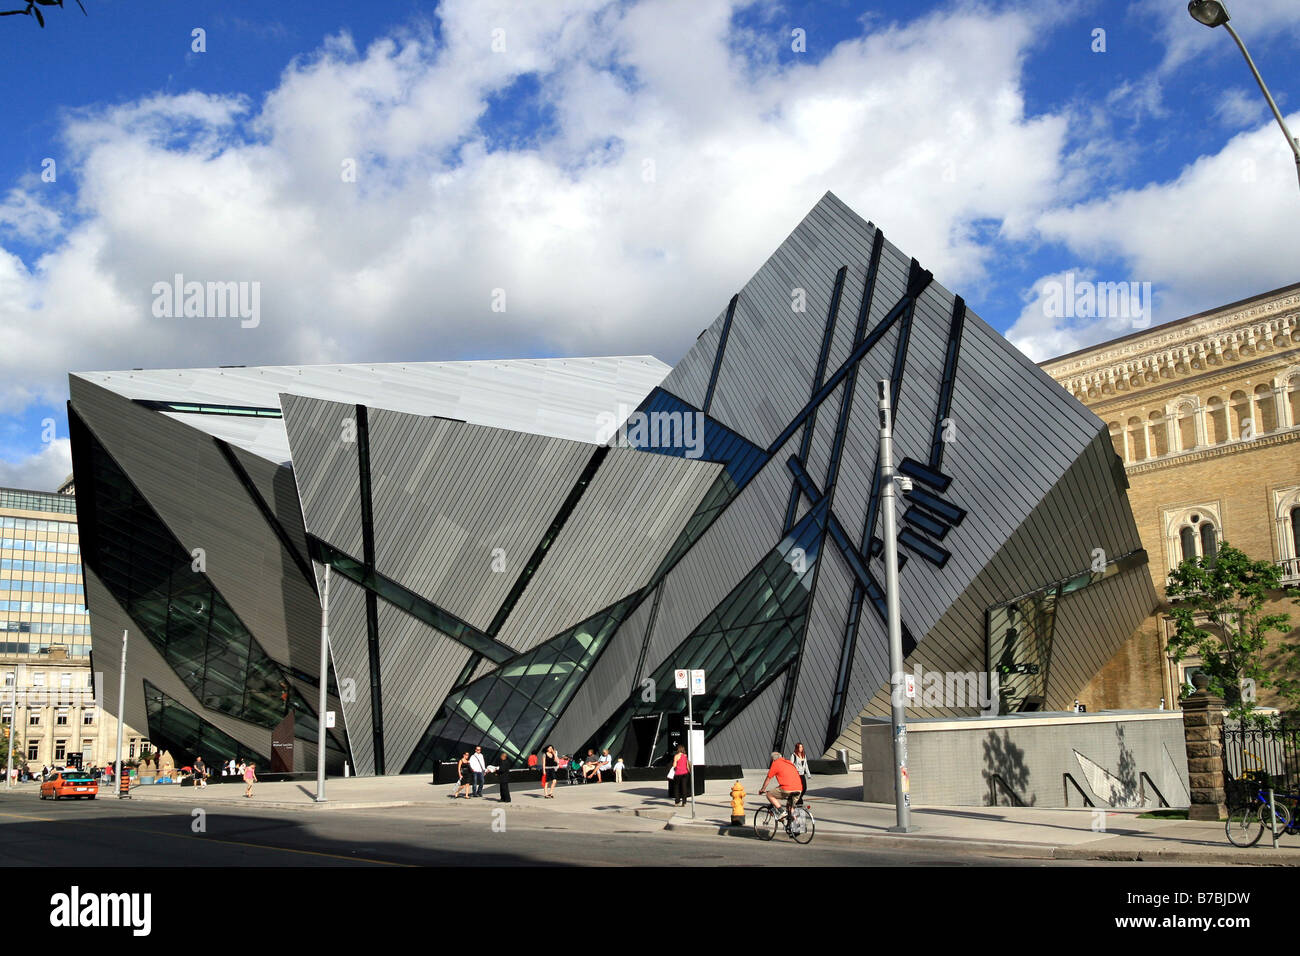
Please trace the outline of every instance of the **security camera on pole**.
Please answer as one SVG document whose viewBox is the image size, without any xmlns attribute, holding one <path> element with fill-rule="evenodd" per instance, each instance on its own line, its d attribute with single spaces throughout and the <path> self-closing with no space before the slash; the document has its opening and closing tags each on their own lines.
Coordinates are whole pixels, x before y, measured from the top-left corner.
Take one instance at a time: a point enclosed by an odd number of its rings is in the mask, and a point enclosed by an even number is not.
<svg viewBox="0 0 1300 956">
<path fill-rule="evenodd" d="M 880 422 L 880 445 L 879 456 L 886 584 L 887 623 L 891 684 L 891 720 L 894 748 L 894 769 L 896 804 L 896 826 L 889 828 L 891 832 L 912 832 L 917 829 L 909 824 L 910 805 L 907 754 L 906 724 L 904 713 L 904 683 L 898 572 L 897 535 L 895 504 L 896 481 L 906 490 L 910 490 L 910 480 L 896 476 L 892 460 L 892 423 L 890 381 L 886 379 L 878 382 Z"/>
</svg>

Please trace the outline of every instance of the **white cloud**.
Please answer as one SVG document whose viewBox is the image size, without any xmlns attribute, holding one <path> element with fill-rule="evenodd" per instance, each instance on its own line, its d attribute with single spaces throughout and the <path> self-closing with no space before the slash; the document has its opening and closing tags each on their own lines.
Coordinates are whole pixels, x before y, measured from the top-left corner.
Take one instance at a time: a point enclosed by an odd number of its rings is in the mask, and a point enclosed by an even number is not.
<svg viewBox="0 0 1300 956">
<path fill-rule="evenodd" d="M 56 439 L 43 446 L 39 452 L 12 462 L 0 460 L 0 487 L 54 492 L 72 472 L 70 445 L 69 439 Z"/>
<path fill-rule="evenodd" d="M 1095 276 L 1101 281 L 1150 282 L 1156 290 L 1155 323 L 1168 321 L 1300 280 L 1295 253 L 1295 224 L 1300 212 L 1300 187 L 1294 162 L 1276 125 L 1271 122 L 1234 137 L 1218 153 L 1197 159 L 1172 181 L 1117 191 L 1108 196 L 1045 212 L 1035 223 L 1041 237 L 1064 244 L 1074 255 L 1089 261 L 1119 262 L 1122 273 Z M 1024 311 L 1006 335 L 1027 353 L 1042 360 L 1133 330 L 1102 321 L 1054 321 L 1045 316 L 1040 299 L 1047 282 L 1060 279 L 1061 275 L 1040 278 Z"/>
<path fill-rule="evenodd" d="M 1021 57 L 1041 35 L 1039 14 L 964 4 L 841 43 L 817 63 L 777 64 L 774 45 L 789 45 L 786 33 L 746 34 L 739 45 L 774 44 L 770 58 L 737 58 L 729 21 L 736 4 L 716 0 L 620 6 L 592 0 L 530 5 L 454 1 L 440 6 L 442 46 L 419 23 L 359 51 L 342 35 L 289 65 L 264 101 L 188 92 L 70 114 L 59 176 L 75 182 L 75 202 L 59 237 L 31 264 L 0 252 L 0 410 L 64 397 L 68 369 L 650 352 L 672 362 L 825 190 L 832 189 L 953 286 L 983 280 L 992 252 L 973 235 L 973 219 L 1029 224 L 1057 189 L 1066 120 L 1055 116 L 1025 118 Z M 260 281 L 262 320 L 255 330 L 228 319 L 155 319 L 150 312 L 152 285 L 180 273 L 190 280 Z M 478 127 L 493 98 L 531 70 L 540 76 L 540 107 L 555 122 L 538 141 L 502 148 Z M 18 197 L 13 217 L 39 223 L 39 206 Z M 493 289 L 506 289 L 507 312 L 491 312 Z M 343 182 L 343 163 L 355 159 L 358 182 Z M 497 29 L 504 30 L 505 52 L 491 51 Z"/>
</svg>

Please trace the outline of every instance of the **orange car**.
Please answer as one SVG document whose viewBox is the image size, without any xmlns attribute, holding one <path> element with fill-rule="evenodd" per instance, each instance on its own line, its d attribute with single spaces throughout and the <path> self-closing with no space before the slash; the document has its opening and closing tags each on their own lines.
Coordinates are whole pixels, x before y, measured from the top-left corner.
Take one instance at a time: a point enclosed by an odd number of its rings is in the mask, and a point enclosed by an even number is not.
<svg viewBox="0 0 1300 956">
<path fill-rule="evenodd" d="M 95 779 L 89 774 L 77 771 L 60 771 L 41 784 L 40 799 L 52 798 L 57 800 L 63 797 L 94 799 L 98 791 L 98 785 Z"/>
</svg>

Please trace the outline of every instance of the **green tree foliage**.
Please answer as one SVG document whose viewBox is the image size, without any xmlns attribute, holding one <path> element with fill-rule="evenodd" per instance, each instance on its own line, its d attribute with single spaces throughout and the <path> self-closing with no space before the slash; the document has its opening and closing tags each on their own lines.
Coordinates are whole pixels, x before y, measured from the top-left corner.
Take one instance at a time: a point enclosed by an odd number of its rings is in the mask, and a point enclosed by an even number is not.
<svg viewBox="0 0 1300 956">
<path fill-rule="evenodd" d="M 1229 717 L 1258 724 L 1262 717 L 1255 713 L 1258 690 L 1270 688 L 1276 691 L 1289 709 L 1300 703 L 1300 683 L 1294 676 L 1300 652 L 1293 644 L 1270 650 L 1270 635 L 1290 632 L 1289 613 L 1264 614 L 1262 609 L 1270 596 L 1280 590 L 1281 567 L 1269 561 L 1254 561 L 1224 541 L 1215 557 L 1188 558 L 1169 574 L 1166 587 L 1176 631 L 1168 643 L 1176 661 L 1195 654 L 1201 658 L 1201 669 L 1209 681 L 1209 691 L 1229 703 Z"/>
</svg>

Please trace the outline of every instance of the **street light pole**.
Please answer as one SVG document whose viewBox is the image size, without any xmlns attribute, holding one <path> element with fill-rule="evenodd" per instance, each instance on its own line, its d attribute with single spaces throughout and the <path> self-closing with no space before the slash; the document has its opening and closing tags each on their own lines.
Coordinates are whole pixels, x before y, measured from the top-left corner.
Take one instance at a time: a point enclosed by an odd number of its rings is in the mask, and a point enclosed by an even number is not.
<svg viewBox="0 0 1300 956">
<path fill-rule="evenodd" d="M 326 802 L 325 791 L 326 741 L 327 732 L 326 723 L 328 651 L 328 614 L 330 565 L 325 563 L 322 593 L 322 604 L 318 706 L 318 746 L 316 803 Z"/>
<path fill-rule="evenodd" d="M 116 756 L 114 774 L 114 784 L 118 787 L 119 799 L 121 795 L 122 747 L 123 740 L 124 710 L 126 679 L 127 653 L 128 632 L 124 628 L 122 651 L 120 667 L 119 698 L 116 745 Z"/>
<path fill-rule="evenodd" d="M 883 525 L 886 602 L 891 691 L 891 719 L 896 807 L 896 826 L 889 828 L 891 832 L 912 832 L 917 828 L 910 826 L 910 805 L 907 763 L 907 744 L 904 705 L 904 685 L 900 598 L 899 594 L 896 514 L 895 510 L 896 476 L 892 459 L 892 423 L 890 381 L 885 379 L 878 382 L 880 425 L 879 460 Z"/>
<path fill-rule="evenodd" d="M 1293 136 L 1246 47 L 1238 34 L 1229 23 L 1230 18 L 1224 5 L 1218 0 L 1190 0 L 1188 6 L 1189 14 L 1198 22 L 1210 27 L 1224 26 L 1237 44 L 1287 141 L 1295 159 L 1298 181 L 1300 181 L 1300 141 Z"/>
<path fill-rule="evenodd" d="M 12 789 L 13 778 L 12 763 L 14 739 L 17 726 L 17 694 L 21 665 L 15 664 L 13 687 L 13 692 L 11 696 L 10 717 L 10 725 L 8 739 L 8 753 L 5 766 L 6 780 L 6 789 Z"/>
</svg>

